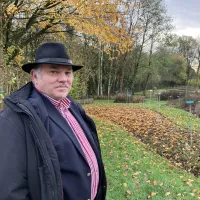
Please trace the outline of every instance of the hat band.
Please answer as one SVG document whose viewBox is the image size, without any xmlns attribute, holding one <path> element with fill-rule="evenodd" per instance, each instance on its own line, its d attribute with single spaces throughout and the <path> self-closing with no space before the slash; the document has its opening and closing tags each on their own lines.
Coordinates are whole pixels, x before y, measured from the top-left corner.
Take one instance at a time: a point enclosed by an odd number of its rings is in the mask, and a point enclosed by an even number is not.
<svg viewBox="0 0 200 200">
<path fill-rule="evenodd" d="M 54 63 L 62 63 L 66 64 L 67 63 L 72 64 L 72 61 L 70 59 L 58 58 L 44 58 L 36 60 L 37 63 L 49 63 L 47 62 Z"/>
</svg>

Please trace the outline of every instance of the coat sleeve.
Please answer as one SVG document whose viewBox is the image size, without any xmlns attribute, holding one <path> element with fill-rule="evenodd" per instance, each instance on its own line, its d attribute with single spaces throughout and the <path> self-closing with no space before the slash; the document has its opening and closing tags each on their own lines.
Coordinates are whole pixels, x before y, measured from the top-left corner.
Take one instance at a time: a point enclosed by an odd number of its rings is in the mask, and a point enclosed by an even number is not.
<svg viewBox="0 0 200 200">
<path fill-rule="evenodd" d="M 26 170 L 26 144 L 25 137 L 21 131 L 20 132 L 19 127 L 15 126 L 12 120 L 9 120 L 0 115 L 0 200 L 29 200 L 28 193 L 27 185 Z"/>
</svg>

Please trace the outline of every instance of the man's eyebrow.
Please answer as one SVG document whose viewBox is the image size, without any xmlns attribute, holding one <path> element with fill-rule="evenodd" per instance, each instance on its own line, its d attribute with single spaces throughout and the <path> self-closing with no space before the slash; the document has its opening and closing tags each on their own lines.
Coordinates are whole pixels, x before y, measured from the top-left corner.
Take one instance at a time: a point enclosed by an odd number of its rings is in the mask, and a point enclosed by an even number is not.
<svg viewBox="0 0 200 200">
<path fill-rule="evenodd" d="M 58 66 L 54 65 L 51 65 L 50 68 L 57 69 L 58 69 Z"/>
<path fill-rule="evenodd" d="M 50 67 L 50 69 L 59 69 L 59 65 L 51 64 Z M 69 71 L 73 71 L 72 66 L 66 66 L 66 69 Z"/>
</svg>

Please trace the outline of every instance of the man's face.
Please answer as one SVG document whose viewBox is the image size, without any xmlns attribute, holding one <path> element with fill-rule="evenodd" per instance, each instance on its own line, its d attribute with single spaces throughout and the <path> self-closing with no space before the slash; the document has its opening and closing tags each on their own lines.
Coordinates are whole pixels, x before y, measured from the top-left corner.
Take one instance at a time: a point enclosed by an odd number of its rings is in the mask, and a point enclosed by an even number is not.
<svg viewBox="0 0 200 200">
<path fill-rule="evenodd" d="M 38 77 L 37 74 L 33 71 L 31 71 L 31 76 L 36 88 L 41 92 L 55 99 L 59 100 L 66 97 L 70 91 L 72 86 L 73 80 L 73 71 L 71 66 L 56 65 L 48 64 L 42 64 L 40 68 L 40 74 Z"/>
</svg>

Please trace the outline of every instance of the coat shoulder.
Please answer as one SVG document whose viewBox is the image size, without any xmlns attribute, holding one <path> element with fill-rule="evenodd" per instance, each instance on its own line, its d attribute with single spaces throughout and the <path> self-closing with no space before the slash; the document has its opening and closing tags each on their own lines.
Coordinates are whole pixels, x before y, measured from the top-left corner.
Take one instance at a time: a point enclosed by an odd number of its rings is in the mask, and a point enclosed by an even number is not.
<svg viewBox="0 0 200 200">
<path fill-rule="evenodd" d="M 8 107 L 6 108 L 0 112 L 0 127 L 1 131 L 4 127 L 5 126 L 10 127 L 10 129 L 15 129 L 22 134 L 24 132 L 24 128 L 22 120 L 22 114 L 20 113 L 18 113 L 12 110 L 12 109 Z"/>
</svg>

